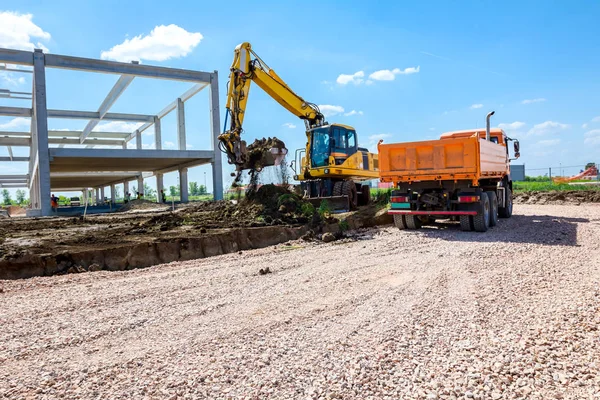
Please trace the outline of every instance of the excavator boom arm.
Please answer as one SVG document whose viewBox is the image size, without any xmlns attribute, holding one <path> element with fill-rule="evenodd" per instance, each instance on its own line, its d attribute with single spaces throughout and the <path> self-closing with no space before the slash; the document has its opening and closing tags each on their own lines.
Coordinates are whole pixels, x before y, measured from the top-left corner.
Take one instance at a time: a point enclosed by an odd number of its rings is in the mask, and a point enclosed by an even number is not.
<svg viewBox="0 0 600 400">
<path fill-rule="evenodd" d="M 253 52 L 249 43 L 245 42 L 237 46 L 234 53 L 234 58 L 231 68 L 226 107 L 230 124 L 227 130 L 219 136 L 223 149 L 227 154 L 230 163 L 235 164 L 238 170 L 251 168 L 249 156 L 245 143 L 241 138 L 243 122 L 251 83 L 254 82 L 271 97 L 291 113 L 306 121 L 308 129 L 325 124 L 324 118 L 317 105 L 308 102 L 298 95 L 271 69 Z"/>
</svg>

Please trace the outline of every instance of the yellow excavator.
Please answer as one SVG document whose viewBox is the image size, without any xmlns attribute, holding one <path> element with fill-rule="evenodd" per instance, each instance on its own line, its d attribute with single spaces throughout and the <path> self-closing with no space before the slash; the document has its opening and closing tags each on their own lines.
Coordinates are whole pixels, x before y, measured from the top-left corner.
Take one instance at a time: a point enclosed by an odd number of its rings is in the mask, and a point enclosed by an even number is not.
<svg viewBox="0 0 600 400">
<path fill-rule="evenodd" d="M 306 101 L 292 90 L 252 49 L 250 43 L 245 42 L 235 48 L 228 89 L 225 125 L 226 131 L 219 136 L 220 148 L 227 155 L 229 163 L 235 165 L 238 174 L 247 169 L 258 170 L 266 166 L 280 165 L 288 152 L 284 143 L 276 139 L 257 140 L 249 146 L 241 137 L 243 131 L 242 126 L 251 82 L 254 82 L 282 106 L 305 122 L 307 142 L 305 148 L 296 150 L 295 156 L 291 166 L 295 173 L 294 179 L 300 181 L 305 197 L 317 204 L 326 199 L 334 210 L 354 209 L 358 206 L 368 204 L 370 197 L 369 186 L 362 183 L 367 180 L 378 178 L 378 155 L 358 146 L 357 132 L 352 126 L 328 123 L 317 105 Z M 227 120 L 231 122 L 227 130 Z"/>
</svg>

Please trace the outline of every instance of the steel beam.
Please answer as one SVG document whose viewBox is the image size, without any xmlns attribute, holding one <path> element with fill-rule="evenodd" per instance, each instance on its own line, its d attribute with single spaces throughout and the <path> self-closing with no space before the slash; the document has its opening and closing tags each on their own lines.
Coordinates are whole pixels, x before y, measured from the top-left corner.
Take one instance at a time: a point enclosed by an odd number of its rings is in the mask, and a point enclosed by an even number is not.
<svg viewBox="0 0 600 400">
<path fill-rule="evenodd" d="M 15 179 L 16 180 L 28 180 L 28 175 L 0 175 L 0 180 L 11 180 Z"/>
<path fill-rule="evenodd" d="M 30 161 L 30 157 L 14 157 L 13 156 L 12 161 L 10 157 L 0 157 L 0 162 L 11 162 L 9 161 L 18 162 L 28 162 Z"/>
<path fill-rule="evenodd" d="M 12 184 L 0 183 L 0 188 L 26 188 L 28 187 L 27 183 L 19 184 Z"/>
<path fill-rule="evenodd" d="M 8 154 L 9 152 L 9 157 L 12 162 L 13 159 L 13 153 L 12 148 L 11 146 L 7 146 Z"/>
<path fill-rule="evenodd" d="M 86 119 L 90 120 L 94 119 L 101 120 L 110 120 L 134 122 L 154 122 L 154 116 L 152 115 L 135 114 L 113 113 L 106 113 L 101 119 L 100 112 L 65 110 L 48 110 L 48 117 L 51 118 L 76 119 Z"/>
<path fill-rule="evenodd" d="M 0 49 L 0 62 L 11 64 L 29 65 L 33 65 L 33 54 L 32 52 L 1 48 Z"/>
<path fill-rule="evenodd" d="M 124 74 L 137 76 L 171 80 L 198 82 L 210 82 L 210 73 L 205 72 L 153 66 L 118 62 L 83 58 L 68 56 L 48 54 L 46 57 L 46 66 L 49 67 L 105 73 L 116 74 Z"/>
<path fill-rule="evenodd" d="M 119 98 L 135 77 L 130 75 L 123 75 L 119 77 L 119 78 L 98 109 L 100 119 L 103 119 L 109 110 L 116 101 Z M 81 144 L 83 144 L 85 140 L 89 135 L 93 129 L 97 126 L 100 120 L 90 120 L 84 129 L 80 137 Z"/>
<path fill-rule="evenodd" d="M 26 117 L 31 117 L 32 115 L 32 110 L 28 108 L 16 107 L 12 107 L 0 106 L 0 116 Z"/>
<path fill-rule="evenodd" d="M 12 137 L 0 137 L 0 146 L 30 147 L 32 145 L 32 141 L 30 138 Z M 83 144 L 94 146 L 104 145 L 109 146 L 121 146 L 124 142 L 121 140 L 111 140 L 91 139 L 87 139 Z M 79 139 L 73 138 L 49 138 L 48 140 L 48 144 L 70 145 L 77 145 L 81 144 Z"/>
</svg>

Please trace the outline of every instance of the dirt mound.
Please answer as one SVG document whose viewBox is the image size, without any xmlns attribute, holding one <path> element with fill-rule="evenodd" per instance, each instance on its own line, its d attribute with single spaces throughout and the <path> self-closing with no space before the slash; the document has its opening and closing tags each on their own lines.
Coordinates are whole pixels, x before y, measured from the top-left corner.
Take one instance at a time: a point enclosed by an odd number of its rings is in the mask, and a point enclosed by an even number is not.
<svg viewBox="0 0 600 400">
<path fill-rule="evenodd" d="M 514 193 L 514 202 L 521 204 L 564 204 L 573 203 L 577 204 L 582 203 L 600 203 L 600 190 L 575 190 L 571 191 L 558 191 L 540 192 L 534 191 Z"/>
<path fill-rule="evenodd" d="M 158 209 L 167 207 L 167 205 L 149 201 L 141 199 L 137 199 L 129 202 L 118 209 L 118 212 L 123 212 L 127 211 L 140 210 Z"/>
<path fill-rule="evenodd" d="M 20 216 L 24 216 L 26 215 L 26 211 L 24 208 L 17 206 L 10 206 L 6 208 L 7 211 L 9 216 L 13 217 Z"/>
</svg>

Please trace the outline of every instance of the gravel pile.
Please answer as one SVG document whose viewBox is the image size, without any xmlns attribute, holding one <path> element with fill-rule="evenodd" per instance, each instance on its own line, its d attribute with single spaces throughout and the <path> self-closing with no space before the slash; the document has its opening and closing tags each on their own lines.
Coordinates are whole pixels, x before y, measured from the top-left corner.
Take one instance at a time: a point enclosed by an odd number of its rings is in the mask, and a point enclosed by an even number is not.
<svg viewBox="0 0 600 400">
<path fill-rule="evenodd" d="M 271 248 L 125 272 L 98 272 L 0 283 L 0 398 L 73 398 L 348 399 L 397 399 L 401 398 L 446 399 L 588 399 L 600 397 L 600 270 L 600 205 L 515 207 L 516 216 L 485 233 L 461 232 L 458 225 L 444 225 L 415 232 L 387 228 L 362 231 L 355 239 L 329 243 L 299 241 Z M 260 275 L 259 270 L 268 267 L 271 273 Z"/>
</svg>

